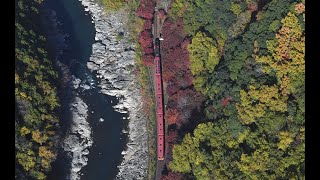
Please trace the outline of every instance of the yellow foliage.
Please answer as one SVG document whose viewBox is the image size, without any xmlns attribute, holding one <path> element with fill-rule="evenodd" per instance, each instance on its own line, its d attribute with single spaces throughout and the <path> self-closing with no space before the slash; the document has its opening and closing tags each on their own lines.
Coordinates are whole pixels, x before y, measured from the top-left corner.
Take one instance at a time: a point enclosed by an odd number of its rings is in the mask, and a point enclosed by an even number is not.
<svg viewBox="0 0 320 180">
<path fill-rule="evenodd" d="M 263 69 L 265 73 L 270 73 L 272 69 L 276 71 L 276 75 L 278 80 L 278 84 L 282 87 L 279 88 L 282 90 L 281 95 L 287 95 L 293 93 L 295 89 L 294 87 L 295 85 L 290 77 L 295 77 L 299 76 L 305 72 L 305 37 L 301 27 L 298 19 L 293 13 L 289 12 L 286 17 L 281 20 L 282 26 L 276 35 L 275 39 L 267 41 L 267 47 L 272 56 L 268 56 L 256 57 L 256 61 L 264 65 Z"/>
<path fill-rule="evenodd" d="M 20 129 L 20 132 L 21 136 L 25 136 L 25 135 L 30 133 L 31 131 L 31 130 L 24 126 Z"/>
<path fill-rule="evenodd" d="M 44 143 L 48 138 L 48 136 L 42 133 L 38 130 L 34 131 L 32 131 L 32 139 L 36 142 L 40 144 Z"/>
<path fill-rule="evenodd" d="M 280 142 L 278 144 L 278 149 L 281 149 L 285 151 L 293 141 L 292 134 L 291 136 L 290 132 L 284 131 L 282 132 L 280 132 L 279 136 Z"/>
<path fill-rule="evenodd" d="M 191 65 L 190 66 L 191 72 L 195 77 L 193 83 L 194 84 L 196 89 L 202 93 L 206 94 L 210 88 L 205 86 L 205 82 L 206 83 L 208 79 L 207 79 L 206 75 L 213 72 L 217 64 L 219 63 L 221 55 L 220 52 L 221 50 L 214 46 L 215 43 L 213 39 L 207 36 L 203 32 L 199 32 L 192 38 L 192 43 L 188 45 L 188 50 L 190 54 L 190 61 Z M 219 43 L 223 43 L 221 40 Z"/>
<path fill-rule="evenodd" d="M 55 154 L 49 149 L 47 148 L 49 147 L 44 146 L 40 146 L 39 148 L 39 152 L 38 152 L 40 157 L 46 158 L 47 159 L 51 159 L 55 157 Z"/>
<path fill-rule="evenodd" d="M 248 129 L 247 128 L 244 132 L 239 134 L 238 138 L 237 142 L 238 140 L 238 144 L 239 143 L 245 142 L 243 141 L 248 137 L 250 130 Z"/>
<path fill-rule="evenodd" d="M 189 3 L 183 0 L 176 0 L 172 3 L 171 8 L 169 12 L 171 17 L 175 18 L 179 17 L 182 17 L 184 12 L 187 8 L 188 4 Z"/>
<path fill-rule="evenodd" d="M 247 93 L 243 90 L 240 91 L 240 98 L 241 102 L 236 104 L 236 106 L 241 122 L 245 124 L 249 124 L 256 121 L 254 120 L 257 118 L 262 117 L 267 109 L 274 111 L 283 112 L 287 111 L 287 98 L 286 96 L 282 96 L 279 94 L 279 90 L 277 86 L 276 85 L 272 86 L 262 86 L 258 89 L 257 90 L 254 86 L 250 85 L 249 87 L 249 91 Z"/>
<path fill-rule="evenodd" d="M 213 72 L 213 71 L 215 67 L 219 62 L 220 54 L 217 49 L 214 45 L 214 43 L 213 39 L 207 36 L 203 33 L 202 32 L 198 32 L 192 40 L 192 42 L 188 47 L 188 49 L 190 53 L 191 71 L 193 75 L 198 75 L 203 71 Z"/>
<path fill-rule="evenodd" d="M 35 167 L 35 163 L 36 159 L 34 152 L 30 150 L 28 150 L 27 153 L 19 152 L 17 152 L 16 157 L 18 161 L 26 171 L 28 171 L 33 168 Z"/>
<path fill-rule="evenodd" d="M 48 169 L 50 166 L 50 164 L 56 156 L 56 154 L 54 153 L 49 149 L 45 146 L 40 146 L 39 149 L 38 153 L 40 157 L 42 157 L 41 161 L 41 165 L 45 168 Z"/>
<path fill-rule="evenodd" d="M 246 174 L 249 178 L 249 179 L 253 179 L 258 180 L 259 178 L 257 171 L 258 172 L 263 172 L 267 170 L 268 170 L 269 162 L 270 162 L 269 153 L 263 150 L 259 149 L 257 150 L 255 150 L 253 154 L 250 156 L 249 156 L 246 154 L 242 154 L 240 160 L 240 162 L 237 162 L 237 164 L 240 170 L 241 171 Z"/>
<path fill-rule="evenodd" d="M 232 2 L 231 4 L 231 8 L 230 9 L 234 14 L 238 16 L 242 11 L 242 9 L 240 5 Z"/>
<path fill-rule="evenodd" d="M 21 97 L 26 99 L 28 97 L 26 93 L 24 92 L 20 92 L 20 95 Z"/>
</svg>

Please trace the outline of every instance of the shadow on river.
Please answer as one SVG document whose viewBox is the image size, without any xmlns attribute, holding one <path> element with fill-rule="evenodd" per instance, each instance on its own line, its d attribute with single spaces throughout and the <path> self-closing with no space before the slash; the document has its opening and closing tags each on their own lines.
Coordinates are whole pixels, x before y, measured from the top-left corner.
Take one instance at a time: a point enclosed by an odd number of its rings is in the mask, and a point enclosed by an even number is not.
<svg viewBox="0 0 320 180">
<path fill-rule="evenodd" d="M 118 100 L 114 97 L 105 95 L 99 92 L 99 89 L 93 88 L 86 90 L 78 88 L 79 97 L 88 105 L 88 118 L 87 120 L 90 124 L 92 132 L 93 144 L 90 148 L 90 152 L 88 156 L 88 162 L 87 166 L 83 167 L 81 171 L 81 179 L 99 180 L 103 179 L 105 180 L 114 179 L 118 171 L 117 165 L 121 163 L 122 157 L 121 153 L 124 149 L 127 141 L 127 136 L 121 132 L 123 129 L 127 130 L 127 120 L 122 119 L 128 115 L 114 111 L 112 106 L 117 104 Z M 57 16 L 58 21 L 62 23 L 59 30 L 60 31 L 69 35 L 66 41 L 67 46 L 59 60 L 70 68 L 72 74 L 85 83 L 91 81 L 98 84 L 98 79 L 87 69 L 86 64 L 92 52 L 92 44 L 94 43 L 95 31 L 94 26 L 91 22 L 91 18 L 89 14 L 83 10 L 85 9 L 78 0 L 46 0 L 44 6 L 55 11 Z M 60 180 L 69 179 L 70 169 L 71 164 L 70 159 L 66 153 L 60 147 L 57 159 L 52 165 L 52 170 L 48 176 L 48 180 Z M 64 135 L 69 128 L 72 118 L 70 109 L 65 103 L 70 103 L 73 98 L 71 93 L 64 92 L 64 108 L 61 117 L 61 134 Z M 99 121 L 103 117 L 103 122 Z"/>
</svg>

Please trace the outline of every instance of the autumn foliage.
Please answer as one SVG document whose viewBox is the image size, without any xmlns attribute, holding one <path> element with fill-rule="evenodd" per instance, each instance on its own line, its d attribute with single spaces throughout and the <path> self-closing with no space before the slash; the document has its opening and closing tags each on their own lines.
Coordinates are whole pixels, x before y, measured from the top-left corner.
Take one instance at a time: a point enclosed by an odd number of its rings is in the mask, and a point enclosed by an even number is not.
<svg viewBox="0 0 320 180">
<path fill-rule="evenodd" d="M 147 0 L 140 0 L 140 5 L 136 11 L 137 15 L 145 19 L 149 19 L 149 20 L 153 18 L 154 9 L 155 5 L 153 1 Z"/>
<path fill-rule="evenodd" d="M 151 66 L 153 63 L 154 56 L 151 54 L 144 54 L 142 57 L 143 64 L 147 66 Z"/>
<path fill-rule="evenodd" d="M 175 23 L 169 20 L 165 21 L 162 28 L 162 36 L 164 40 L 160 42 L 163 66 L 162 75 L 165 92 L 168 96 L 168 100 L 165 112 L 165 119 L 168 125 L 176 125 L 177 129 L 170 129 L 167 133 L 165 138 L 166 148 L 165 163 L 168 167 L 169 162 L 172 161 L 172 153 L 173 145 L 177 143 L 178 135 L 178 129 L 184 124 L 188 124 L 192 118 L 192 112 L 199 109 L 204 99 L 203 95 L 195 90 L 193 86 L 193 76 L 190 69 L 189 53 L 187 48 L 190 41 L 186 36 L 183 29 L 183 23 L 182 19 L 178 19 Z M 165 180 L 178 179 L 184 179 L 182 174 L 171 172 L 170 169 L 168 173 L 163 175 L 161 179 Z M 163 12 L 159 13 L 164 17 L 167 15 Z"/>
<path fill-rule="evenodd" d="M 183 175 L 184 174 L 176 173 L 170 171 L 168 174 L 161 177 L 161 180 L 181 180 L 185 179 Z"/>
<path fill-rule="evenodd" d="M 172 151 L 173 145 L 177 143 L 178 134 L 178 130 L 183 124 L 189 124 L 193 110 L 199 110 L 204 99 L 202 93 L 197 92 L 193 86 L 193 76 L 190 69 L 189 53 L 187 48 L 190 41 L 186 36 L 187 36 L 183 29 L 183 22 L 181 18 L 174 22 L 166 19 L 167 14 L 163 9 L 159 9 L 159 15 L 160 19 L 165 20 L 161 29 L 161 36 L 164 40 L 160 42 L 162 65 L 163 63 L 162 75 L 164 86 L 164 91 L 168 96 L 168 100 L 165 111 L 165 120 L 170 125 L 176 124 L 178 129 L 171 129 L 166 133 L 165 140 L 166 145 L 165 148 L 165 163 L 167 166 L 171 160 L 172 162 Z M 140 33 L 138 39 L 142 49 L 142 60 L 144 65 L 148 66 L 152 66 L 154 57 L 153 53 L 152 24 L 154 9 L 155 4 L 151 1 L 147 0 L 141 0 L 140 5 L 136 12 L 138 16 L 144 19 L 143 29 Z M 163 175 L 162 179 L 183 179 L 183 175 L 169 171 L 169 172 Z"/>
<path fill-rule="evenodd" d="M 159 12 L 159 16 L 161 19 L 165 19 L 167 15 L 166 12 L 162 9 L 160 9 Z"/>
<path fill-rule="evenodd" d="M 193 88 L 188 88 L 186 89 L 180 89 L 174 94 L 170 96 L 168 101 L 166 114 L 165 115 L 165 119 L 167 120 L 168 124 L 174 124 L 178 125 L 178 127 L 183 124 L 188 123 L 191 116 L 192 110 L 197 109 L 199 109 L 201 104 L 204 99 L 202 95 Z"/>
<path fill-rule="evenodd" d="M 232 98 L 230 97 L 227 97 L 223 98 L 221 102 L 223 107 L 224 107 L 228 105 L 230 100 L 232 100 Z"/>
<path fill-rule="evenodd" d="M 143 31 L 141 32 L 140 33 L 138 37 L 138 42 L 140 43 L 142 50 L 142 58 L 144 65 L 148 66 L 152 66 L 154 57 L 153 54 L 154 49 L 153 51 L 152 31 L 152 23 L 151 19 L 153 18 L 153 5 L 149 3 L 141 3 L 139 8 L 137 10 L 137 14 L 141 17 L 146 19 L 143 26 Z M 148 9 L 148 12 L 151 11 L 152 8 L 152 12 L 147 15 L 143 14 L 141 14 L 141 12 L 143 8 L 146 9 Z M 139 9 L 140 7 L 140 11 Z"/>
<path fill-rule="evenodd" d="M 152 40 L 150 31 L 146 30 L 142 31 L 139 35 L 139 40 L 138 40 L 140 44 L 143 49 L 147 48 L 152 47 Z"/>
</svg>

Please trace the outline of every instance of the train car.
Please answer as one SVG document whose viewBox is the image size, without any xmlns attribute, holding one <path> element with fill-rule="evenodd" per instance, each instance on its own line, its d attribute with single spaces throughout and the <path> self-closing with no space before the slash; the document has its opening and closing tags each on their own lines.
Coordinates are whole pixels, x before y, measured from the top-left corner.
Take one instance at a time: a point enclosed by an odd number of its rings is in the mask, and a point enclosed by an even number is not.
<svg viewBox="0 0 320 180">
<path fill-rule="evenodd" d="M 157 116 L 157 138 L 158 160 L 163 160 L 164 158 L 164 129 L 163 106 L 162 86 L 161 69 L 161 64 L 159 50 L 159 39 L 157 38 L 155 42 L 154 49 L 155 47 L 155 57 L 154 61 L 155 67 L 155 88 L 156 102 L 156 106 L 157 112 L 156 110 Z"/>
<path fill-rule="evenodd" d="M 158 135 L 158 160 L 164 160 L 164 143 L 163 145 L 164 140 L 164 136 L 162 135 Z"/>
</svg>

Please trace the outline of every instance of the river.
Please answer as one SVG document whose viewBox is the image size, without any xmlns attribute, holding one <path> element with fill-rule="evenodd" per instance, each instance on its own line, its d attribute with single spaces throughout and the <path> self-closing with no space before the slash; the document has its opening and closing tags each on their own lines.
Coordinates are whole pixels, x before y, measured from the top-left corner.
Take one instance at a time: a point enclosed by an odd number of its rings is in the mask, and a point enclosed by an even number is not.
<svg viewBox="0 0 320 180">
<path fill-rule="evenodd" d="M 84 8 L 78 0 L 46 0 L 44 7 L 54 10 L 56 13 L 58 21 L 62 22 L 61 31 L 69 35 L 66 42 L 68 47 L 62 54 L 60 61 L 69 66 L 72 74 L 91 87 L 90 89 L 79 89 L 79 96 L 88 106 L 88 116 L 87 120 L 91 126 L 93 142 L 93 145 L 89 148 L 88 163 L 81 171 L 81 179 L 100 180 L 105 180 L 114 179 L 119 171 L 117 167 L 122 162 L 122 157 L 121 152 L 125 149 L 125 145 L 127 141 L 127 135 L 122 133 L 122 129 L 127 131 L 127 114 L 120 113 L 115 111 L 112 106 L 116 105 L 118 102 L 117 98 L 110 96 L 101 93 L 98 87 L 94 86 L 100 81 L 87 69 L 86 64 L 92 52 L 92 45 L 94 42 L 95 33 L 94 24 L 92 24 L 90 15 L 84 11 Z M 61 150 L 60 154 L 52 166 L 52 170 L 48 177 L 49 180 L 62 180 L 67 179 L 70 172 L 70 162 L 67 161 Z M 70 123 L 72 117 L 68 116 L 69 113 L 67 109 L 64 113 L 67 113 L 63 119 L 62 128 L 66 124 Z"/>
</svg>

